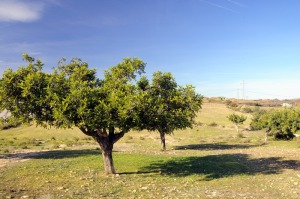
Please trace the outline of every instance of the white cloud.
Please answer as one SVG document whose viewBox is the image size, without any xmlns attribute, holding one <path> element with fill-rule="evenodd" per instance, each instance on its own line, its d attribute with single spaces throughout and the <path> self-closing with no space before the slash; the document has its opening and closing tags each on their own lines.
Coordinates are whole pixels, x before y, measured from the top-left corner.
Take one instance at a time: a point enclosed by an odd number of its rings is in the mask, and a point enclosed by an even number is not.
<svg viewBox="0 0 300 199">
<path fill-rule="evenodd" d="M 40 19 L 42 12 L 44 8 L 44 4 L 40 2 L 25 1 L 17 0 L 0 0 L 0 21 L 10 22 L 13 21 L 27 22 L 34 21 Z"/>
</svg>

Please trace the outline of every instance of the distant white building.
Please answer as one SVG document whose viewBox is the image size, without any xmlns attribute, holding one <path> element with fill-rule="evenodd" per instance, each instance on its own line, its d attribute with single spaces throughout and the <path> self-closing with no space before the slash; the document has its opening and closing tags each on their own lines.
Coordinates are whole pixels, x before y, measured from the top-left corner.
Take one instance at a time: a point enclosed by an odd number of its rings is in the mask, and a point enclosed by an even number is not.
<svg viewBox="0 0 300 199">
<path fill-rule="evenodd" d="M 282 107 L 288 107 L 288 108 L 292 107 L 292 105 L 288 103 L 284 103 L 283 102 Z"/>
</svg>

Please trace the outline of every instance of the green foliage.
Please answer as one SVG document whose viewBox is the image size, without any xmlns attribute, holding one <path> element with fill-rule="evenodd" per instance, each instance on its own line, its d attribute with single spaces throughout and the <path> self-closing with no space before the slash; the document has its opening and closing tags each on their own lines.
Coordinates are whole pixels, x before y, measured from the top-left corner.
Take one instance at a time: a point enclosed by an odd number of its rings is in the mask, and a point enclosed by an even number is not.
<svg viewBox="0 0 300 199">
<path fill-rule="evenodd" d="M 24 60 L 28 62 L 27 67 L 21 67 L 15 72 L 10 69 L 4 72 L 0 85 L 0 108 L 9 110 L 14 117 L 19 117 L 21 122 L 30 123 L 34 121 L 37 125 L 45 127 L 52 126 L 59 128 L 69 128 L 76 126 L 85 134 L 93 137 L 101 147 L 107 173 L 115 173 L 113 166 L 112 155 L 113 144 L 123 137 L 126 132 L 133 128 L 153 130 L 157 130 L 162 134 L 170 134 L 176 129 L 181 129 L 192 126 L 197 111 L 201 108 L 202 96 L 195 93 L 194 87 L 190 85 L 184 87 L 178 86 L 171 73 L 155 72 L 151 84 L 144 76 L 139 81 L 136 76 L 144 73 L 145 63 L 137 58 L 126 58 L 120 63 L 106 70 L 103 79 L 96 78 L 96 69 L 90 69 L 87 63 L 78 58 L 73 58 L 69 63 L 62 59 L 52 73 L 46 73 L 42 71 L 43 63 L 23 53 Z"/>
<path fill-rule="evenodd" d="M 50 108 L 46 98 L 47 94 L 45 87 L 46 88 L 48 84 L 48 75 L 41 71 L 43 64 L 39 60 L 34 63 L 34 59 L 29 57 L 25 53 L 24 58 L 28 63 L 28 67 L 20 67 L 15 73 L 10 69 L 4 72 L 3 77 L 1 82 L 0 93 L 0 106 L 1 110 L 5 109 L 9 110 L 11 114 L 15 117 L 20 118 L 21 121 L 26 123 L 30 122 L 35 117 L 39 123 L 42 120 L 50 120 L 46 118 L 52 114 L 47 114 Z"/>
<path fill-rule="evenodd" d="M 233 113 L 227 117 L 233 124 L 234 122 L 234 124 L 236 128 L 237 132 L 239 132 L 238 124 L 239 125 L 244 123 L 245 120 L 246 122 L 247 117 L 246 117 L 242 115 L 238 115 Z"/>
<path fill-rule="evenodd" d="M 197 112 L 201 108 L 202 100 L 202 95 L 196 94 L 193 86 L 189 85 L 185 87 L 178 86 L 173 76 L 169 73 L 163 73 L 159 71 L 153 74 L 152 84 L 150 85 L 148 82 L 148 87 L 143 93 L 143 105 L 141 114 L 140 121 L 141 128 L 145 128 L 152 131 L 158 130 L 168 134 L 171 134 L 174 130 L 183 128 L 192 127 L 193 122 Z M 140 82 L 139 85 L 146 85 Z M 145 81 L 144 78 L 140 80 Z"/>
<path fill-rule="evenodd" d="M 281 110 L 273 110 L 266 112 L 262 112 L 254 116 L 250 125 L 252 130 L 253 129 L 266 129 L 269 135 L 273 135 L 276 139 L 286 139 L 288 140 L 293 138 L 295 133 L 297 133 L 300 129 L 300 112 L 299 110 L 291 109 L 286 109 L 288 108 Z"/>
<path fill-rule="evenodd" d="M 233 113 L 234 114 L 229 115 L 228 118 L 230 121 L 237 125 L 239 124 L 243 124 L 244 121 L 246 121 L 247 117 L 246 117 L 242 115 L 238 115 Z"/>
<path fill-rule="evenodd" d="M 118 141 L 127 132 L 132 128 L 137 126 L 138 108 L 141 98 L 139 88 L 136 84 L 136 76 L 144 72 L 145 63 L 137 58 L 126 58 L 120 63 L 104 72 L 104 79 L 101 80 L 96 77 L 96 70 L 89 68 L 87 63 L 78 58 L 73 58 L 68 64 L 64 58 L 59 63 L 52 73 L 48 73 L 42 72 L 42 62 L 31 57 L 23 53 L 24 60 L 28 62 L 27 67 L 20 67 L 15 73 L 10 69 L 4 72 L 0 87 L 0 110 L 5 108 L 10 111 L 13 116 L 20 118 L 20 122 L 29 123 L 35 121 L 36 124 L 44 127 L 53 126 L 59 128 L 69 128 L 76 126 L 85 134 L 93 137 L 99 144 L 102 150 L 105 151 L 105 157 L 110 159 L 109 163 L 112 169 L 108 172 L 114 173 L 111 154 L 114 143 Z M 117 130 L 121 131 L 118 133 L 114 132 Z"/>
<path fill-rule="evenodd" d="M 261 124 L 261 119 L 263 115 L 268 111 L 264 110 L 258 110 L 260 111 L 256 111 L 253 115 L 250 125 L 250 129 L 253 130 L 261 130 L 263 128 Z"/>
<path fill-rule="evenodd" d="M 202 96 L 196 93 L 194 87 L 190 85 L 184 87 L 178 86 L 173 76 L 169 73 L 163 73 L 159 71 L 153 74 L 152 82 L 150 84 L 145 78 L 141 78 L 138 84 L 141 90 L 142 97 L 143 102 L 141 103 L 139 119 L 140 129 L 146 129 L 152 131 L 158 131 L 161 135 L 163 147 L 165 150 L 164 137 L 165 134 L 171 134 L 177 129 L 191 128 L 197 113 L 201 107 L 202 101 Z"/>
<path fill-rule="evenodd" d="M 18 118 L 11 116 L 12 117 L 4 118 L 0 118 L 0 130 L 6 130 L 4 129 L 14 128 L 20 126 L 21 124 L 20 120 Z"/>
<path fill-rule="evenodd" d="M 105 71 L 105 76 L 104 80 L 96 79 L 96 69 L 88 69 L 88 64 L 75 57 L 68 64 L 64 58 L 59 62 L 59 66 L 55 68 L 53 73 L 49 74 L 42 72 L 42 63 L 24 54 L 24 59 L 29 62 L 27 67 L 20 67 L 15 73 L 10 69 L 3 74 L 0 90 L 0 96 L 1 108 L 7 108 L 15 117 L 19 117 L 22 122 L 32 122 L 34 119 L 38 125 L 45 126 L 51 125 L 59 128 L 68 128 L 75 126 L 86 129 L 86 131 L 93 132 L 97 129 L 109 128 L 111 126 L 127 131 L 134 126 L 133 122 L 136 115 L 133 111 L 135 104 L 131 102 L 137 102 L 136 90 L 137 88 L 132 82 L 136 77 L 135 73 L 141 74 L 144 70 L 145 64 L 136 58 L 127 58 L 122 62 L 116 66 Z"/>
</svg>

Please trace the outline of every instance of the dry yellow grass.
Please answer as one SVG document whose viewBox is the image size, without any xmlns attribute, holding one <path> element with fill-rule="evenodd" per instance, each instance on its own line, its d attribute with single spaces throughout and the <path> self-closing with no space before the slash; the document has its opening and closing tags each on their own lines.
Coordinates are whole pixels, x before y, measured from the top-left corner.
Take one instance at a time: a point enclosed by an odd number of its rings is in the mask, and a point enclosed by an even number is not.
<svg viewBox="0 0 300 199">
<path fill-rule="evenodd" d="M 247 116 L 247 121 L 246 119 L 245 126 L 247 126 L 250 122 L 252 116 L 250 115 L 252 114 L 247 114 L 235 111 L 232 111 L 234 110 L 228 108 L 225 104 L 221 103 L 214 103 L 204 102 L 203 105 L 202 109 L 200 111 L 197 115 L 196 122 L 200 122 L 206 124 L 211 124 L 214 122 L 219 125 L 222 125 L 228 127 L 230 126 L 231 127 L 233 126 L 231 122 L 228 120 L 227 116 L 233 113 L 240 114 Z"/>
</svg>

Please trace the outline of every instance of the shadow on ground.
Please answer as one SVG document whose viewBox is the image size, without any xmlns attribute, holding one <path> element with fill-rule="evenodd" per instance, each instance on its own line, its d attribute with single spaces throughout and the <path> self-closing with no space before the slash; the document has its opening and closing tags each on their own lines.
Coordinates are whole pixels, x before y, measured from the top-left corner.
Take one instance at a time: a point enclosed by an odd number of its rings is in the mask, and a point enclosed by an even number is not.
<svg viewBox="0 0 300 199">
<path fill-rule="evenodd" d="M 266 158 L 252 159 L 246 154 L 224 154 L 222 155 L 212 155 L 201 157 L 175 157 L 170 160 L 165 161 L 155 162 L 146 167 L 140 168 L 140 172 L 151 173 L 155 173 L 159 174 L 179 177 L 183 177 L 191 175 L 201 175 L 201 180 L 210 180 L 232 176 L 236 175 L 275 174 L 281 173 L 285 169 L 289 169 L 300 170 L 300 162 L 295 160 L 283 160 L 277 157 Z"/>
<path fill-rule="evenodd" d="M 210 144 L 193 144 L 189 145 L 177 146 L 176 145 L 175 150 L 220 150 L 237 149 L 244 149 L 256 147 L 261 146 L 262 145 L 258 145 L 242 144 L 231 144 L 217 143 L 214 143 Z"/>
<path fill-rule="evenodd" d="M 49 151 L 29 152 L 25 152 L 13 154 L 10 154 L 3 157 L 1 158 L 8 159 L 14 158 L 33 159 L 54 159 L 73 158 L 82 156 L 93 155 L 100 155 L 100 150 L 92 149 L 86 149 L 84 150 L 57 150 Z"/>
</svg>

